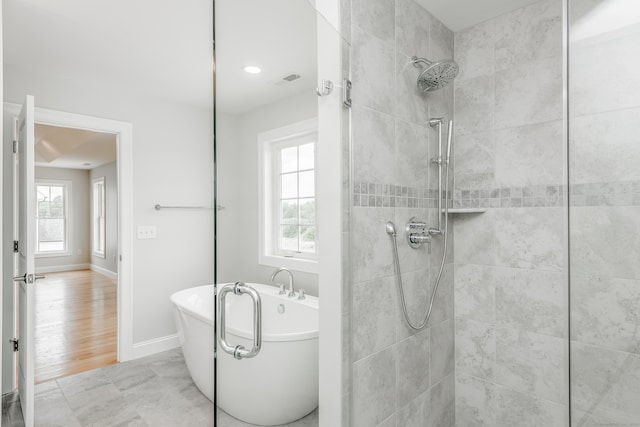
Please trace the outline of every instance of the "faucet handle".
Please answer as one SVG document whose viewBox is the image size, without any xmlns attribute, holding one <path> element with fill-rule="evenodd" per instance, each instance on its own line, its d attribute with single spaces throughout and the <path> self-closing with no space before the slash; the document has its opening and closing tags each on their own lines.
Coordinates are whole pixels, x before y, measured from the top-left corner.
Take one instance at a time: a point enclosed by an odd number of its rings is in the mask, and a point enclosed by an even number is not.
<svg viewBox="0 0 640 427">
<path fill-rule="evenodd" d="M 307 297 L 305 297 L 305 293 L 304 289 L 299 289 L 297 299 L 299 300 L 303 300 Z"/>
<path fill-rule="evenodd" d="M 278 294 L 280 295 L 284 295 L 286 293 L 285 289 L 285 285 L 283 284 L 279 284 L 279 290 Z"/>
</svg>

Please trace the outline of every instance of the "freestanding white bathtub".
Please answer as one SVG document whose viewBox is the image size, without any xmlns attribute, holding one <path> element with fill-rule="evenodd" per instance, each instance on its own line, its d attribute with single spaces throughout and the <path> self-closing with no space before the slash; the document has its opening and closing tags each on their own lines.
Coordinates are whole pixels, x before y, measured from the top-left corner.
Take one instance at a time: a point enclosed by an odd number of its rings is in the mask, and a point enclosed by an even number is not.
<svg viewBox="0 0 640 427">
<path fill-rule="evenodd" d="M 319 303 L 317 297 L 307 296 L 303 301 L 278 294 L 278 288 L 262 284 L 246 283 L 259 293 L 262 303 L 262 348 L 256 357 L 238 360 L 218 348 L 217 383 L 217 406 L 234 417 L 248 423 L 260 425 L 277 425 L 291 422 L 303 417 L 315 409 L 318 404 L 318 313 Z M 196 386 L 212 401 L 214 394 L 214 376 L 213 367 L 214 329 L 213 284 L 179 291 L 171 296 L 179 336 L 186 364 Z M 232 345 L 242 345 L 248 349 L 252 347 L 253 321 L 253 306 L 250 296 L 230 293 L 226 298 L 226 323 L 227 341 Z"/>
</svg>

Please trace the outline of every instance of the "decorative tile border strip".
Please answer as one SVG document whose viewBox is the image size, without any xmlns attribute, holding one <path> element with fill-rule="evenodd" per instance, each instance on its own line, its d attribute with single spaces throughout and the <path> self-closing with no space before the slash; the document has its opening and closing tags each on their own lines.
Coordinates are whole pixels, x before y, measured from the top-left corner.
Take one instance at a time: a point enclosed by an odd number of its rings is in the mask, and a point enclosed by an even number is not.
<svg viewBox="0 0 640 427">
<path fill-rule="evenodd" d="M 538 185 L 522 187 L 506 187 L 490 189 L 457 189 L 449 192 L 449 198 L 454 200 L 449 202 L 449 206 L 453 208 L 500 208 L 523 207 L 563 207 L 565 203 L 566 185 Z M 353 206 L 360 207 L 390 207 L 437 208 L 437 190 L 422 188 L 363 182 L 354 182 L 353 189 Z M 582 184 L 575 184 L 570 187 L 570 198 L 571 206 L 577 207 L 584 206 L 640 206 L 640 181 L 625 181 Z"/>
<path fill-rule="evenodd" d="M 398 207 L 421 208 L 433 208 L 437 207 L 437 190 L 416 187 L 398 186 L 390 184 L 380 184 L 364 182 L 354 182 L 353 187 L 353 206 L 364 207 Z M 452 191 L 449 191 L 449 195 L 452 196 Z"/>
<path fill-rule="evenodd" d="M 454 197 L 453 208 L 499 208 L 522 207 L 554 207 L 563 206 L 564 202 L 564 195 L 565 191 L 564 186 L 552 186 L 506 187 L 500 188 L 477 190 L 456 189 L 454 192 Z"/>
<path fill-rule="evenodd" d="M 571 193 L 570 200 L 571 206 L 640 206 L 640 181 L 622 181 L 618 182 L 608 182 L 584 184 L 575 184 L 571 186 Z"/>
</svg>

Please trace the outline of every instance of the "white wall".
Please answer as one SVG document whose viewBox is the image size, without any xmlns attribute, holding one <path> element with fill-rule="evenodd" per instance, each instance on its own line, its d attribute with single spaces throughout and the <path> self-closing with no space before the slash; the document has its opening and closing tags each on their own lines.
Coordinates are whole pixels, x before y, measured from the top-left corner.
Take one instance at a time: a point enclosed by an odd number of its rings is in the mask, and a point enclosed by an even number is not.
<svg viewBox="0 0 640 427">
<path fill-rule="evenodd" d="M 70 247 L 70 256 L 36 257 L 35 264 L 36 272 L 45 272 L 67 268 L 71 270 L 78 268 L 86 268 L 90 260 L 90 254 L 89 237 L 90 233 L 89 210 L 89 174 L 87 170 L 60 168 L 35 167 L 35 181 L 49 179 L 71 181 L 71 189 L 69 196 L 70 204 L 69 209 L 71 221 L 68 221 L 68 235 Z"/>
<path fill-rule="evenodd" d="M 134 87 L 107 81 L 93 81 L 89 75 L 85 81 L 69 80 L 48 75 L 45 67 L 41 70 L 24 70 L 5 64 L 5 101 L 21 103 L 26 94 L 33 94 L 38 107 L 131 122 L 133 126 L 133 182 L 120 184 L 134 187 L 133 219 L 134 225 L 157 225 L 157 240 L 135 240 L 133 246 L 133 344 L 172 335 L 176 333 L 169 296 L 180 289 L 213 282 L 213 214 L 211 210 L 191 211 L 156 211 L 152 208 L 156 203 L 176 205 L 192 205 L 213 206 L 213 187 L 212 114 L 209 108 L 180 104 L 164 99 L 154 99 L 137 91 Z M 11 230 L 12 214 L 6 203 L 10 193 L 5 193 L 5 225 L 3 231 Z M 4 267 L 5 290 L 10 286 L 10 256 Z M 11 188 L 11 174 L 6 168 L 3 178 L 6 190 Z M 5 323 L 11 315 L 10 306 L 3 311 Z M 203 90 L 210 90 L 211 82 L 203 82 Z"/>
<path fill-rule="evenodd" d="M 258 169 L 258 134 L 270 130 L 308 119 L 317 117 L 317 96 L 312 91 L 285 99 L 238 116 L 218 114 L 217 118 L 218 204 L 226 208 L 218 212 L 217 238 L 218 246 L 218 283 L 240 281 L 269 283 L 269 279 L 276 267 L 258 265 L 259 184 Z M 316 274 L 293 271 L 296 289 L 302 288 L 309 294 L 318 296 L 318 279 Z"/>
<path fill-rule="evenodd" d="M 117 215 L 118 209 L 117 162 L 111 162 L 111 163 L 89 170 L 89 185 L 91 189 L 93 180 L 101 177 L 105 177 L 105 216 L 106 228 L 105 258 L 93 254 L 93 234 L 90 225 L 90 261 L 92 266 L 96 266 L 107 270 L 111 272 L 117 273 L 118 239 L 118 228 Z M 90 214 L 89 218 L 92 218 L 93 212 L 93 204 L 90 200 Z M 90 189 L 90 197 L 93 197 L 91 190 Z"/>
</svg>

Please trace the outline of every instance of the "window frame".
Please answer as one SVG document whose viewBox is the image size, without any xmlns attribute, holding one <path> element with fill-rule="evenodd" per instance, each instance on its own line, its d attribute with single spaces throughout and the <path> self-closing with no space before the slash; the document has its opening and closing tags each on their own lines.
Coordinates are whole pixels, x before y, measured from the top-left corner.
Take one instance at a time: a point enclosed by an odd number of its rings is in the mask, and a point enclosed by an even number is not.
<svg viewBox="0 0 640 427">
<path fill-rule="evenodd" d="M 273 228 L 272 232 L 274 237 L 272 245 L 272 253 L 277 256 L 299 258 L 304 259 L 317 260 L 317 236 L 316 239 L 316 249 L 313 253 L 307 252 L 294 252 L 283 249 L 280 245 L 280 227 L 284 226 L 280 204 L 284 199 L 282 197 L 282 182 L 280 178 L 286 174 L 297 174 L 297 197 L 287 199 L 300 201 L 302 199 L 313 199 L 315 205 L 317 200 L 315 188 L 315 176 L 316 172 L 315 163 L 317 140 L 317 134 L 304 134 L 306 135 L 297 136 L 274 142 L 270 145 L 273 152 L 273 179 L 275 182 L 273 194 L 273 213 L 274 217 L 272 223 Z M 281 154 L 284 149 L 294 147 L 299 147 L 303 145 L 310 144 L 310 139 L 315 139 L 314 144 L 314 167 L 311 169 L 299 169 L 289 172 L 282 172 L 279 167 L 282 158 Z M 313 197 L 300 197 L 300 172 L 314 171 L 314 193 Z M 304 225 L 299 223 L 299 215 L 297 223 L 291 225 L 299 228 Z M 317 220 L 311 226 L 317 229 Z M 298 215 L 300 214 L 300 205 L 298 205 Z"/>
<path fill-rule="evenodd" d="M 36 225 L 34 256 L 38 258 L 58 257 L 69 256 L 73 255 L 72 240 L 72 181 L 68 180 L 44 179 L 35 179 L 36 198 L 35 202 L 36 206 L 35 227 Z M 39 235 L 38 231 L 39 227 L 38 222 L 40 218 L 38 215 L 37 186 L 46 186 L 63 187 L 64 201 L 64 227 L 65 231 L 64 236 L 64 243 L 65 249 L 57 251 L 39 251 Z"/>
<path fill-rule="evenodd" d="M 314 273 L 318 273 L 318 261 L 319 257 L 318 242 L 319 229 L 317 221 L 318 214 L 317 179 L 318 164 L 317 159 L 318 135 L 318 118 L 313 118 L 258 134 L 259 160 L 259 198 L 260 202 L 259 211 L 259 264 L 274 267 L 285 267 L 299 271 Z M 292 253 L 278 249 L 278 236 L 280 224 L 280 173 L 278 163 L 280 150 L 287 147 L 303 145 L 310 142 L 314 140 L 314 196 L 316 216 L 315 226 L 316 230 L 316 249 L 314 254 L 302 252 Z"/>
<path fill-rule="evenodd" d="M 92 255 L 101 258 L 106 259 L 106 176 L 102 176 L 97 178 L 92 179 L 91 190 L 91 247 Z M 102 221 L 101 228 L 103 230 L 96 230 L 96 220 L 100 218 L 96 214 L 96 185 L 101 184 L 102 189 L 101 192 Z M 101 248 L 103 250 L 96 250 L 96 232 L 99 233 L 102 231 L 102 236 L 103 236 Z"/>
</svg>

